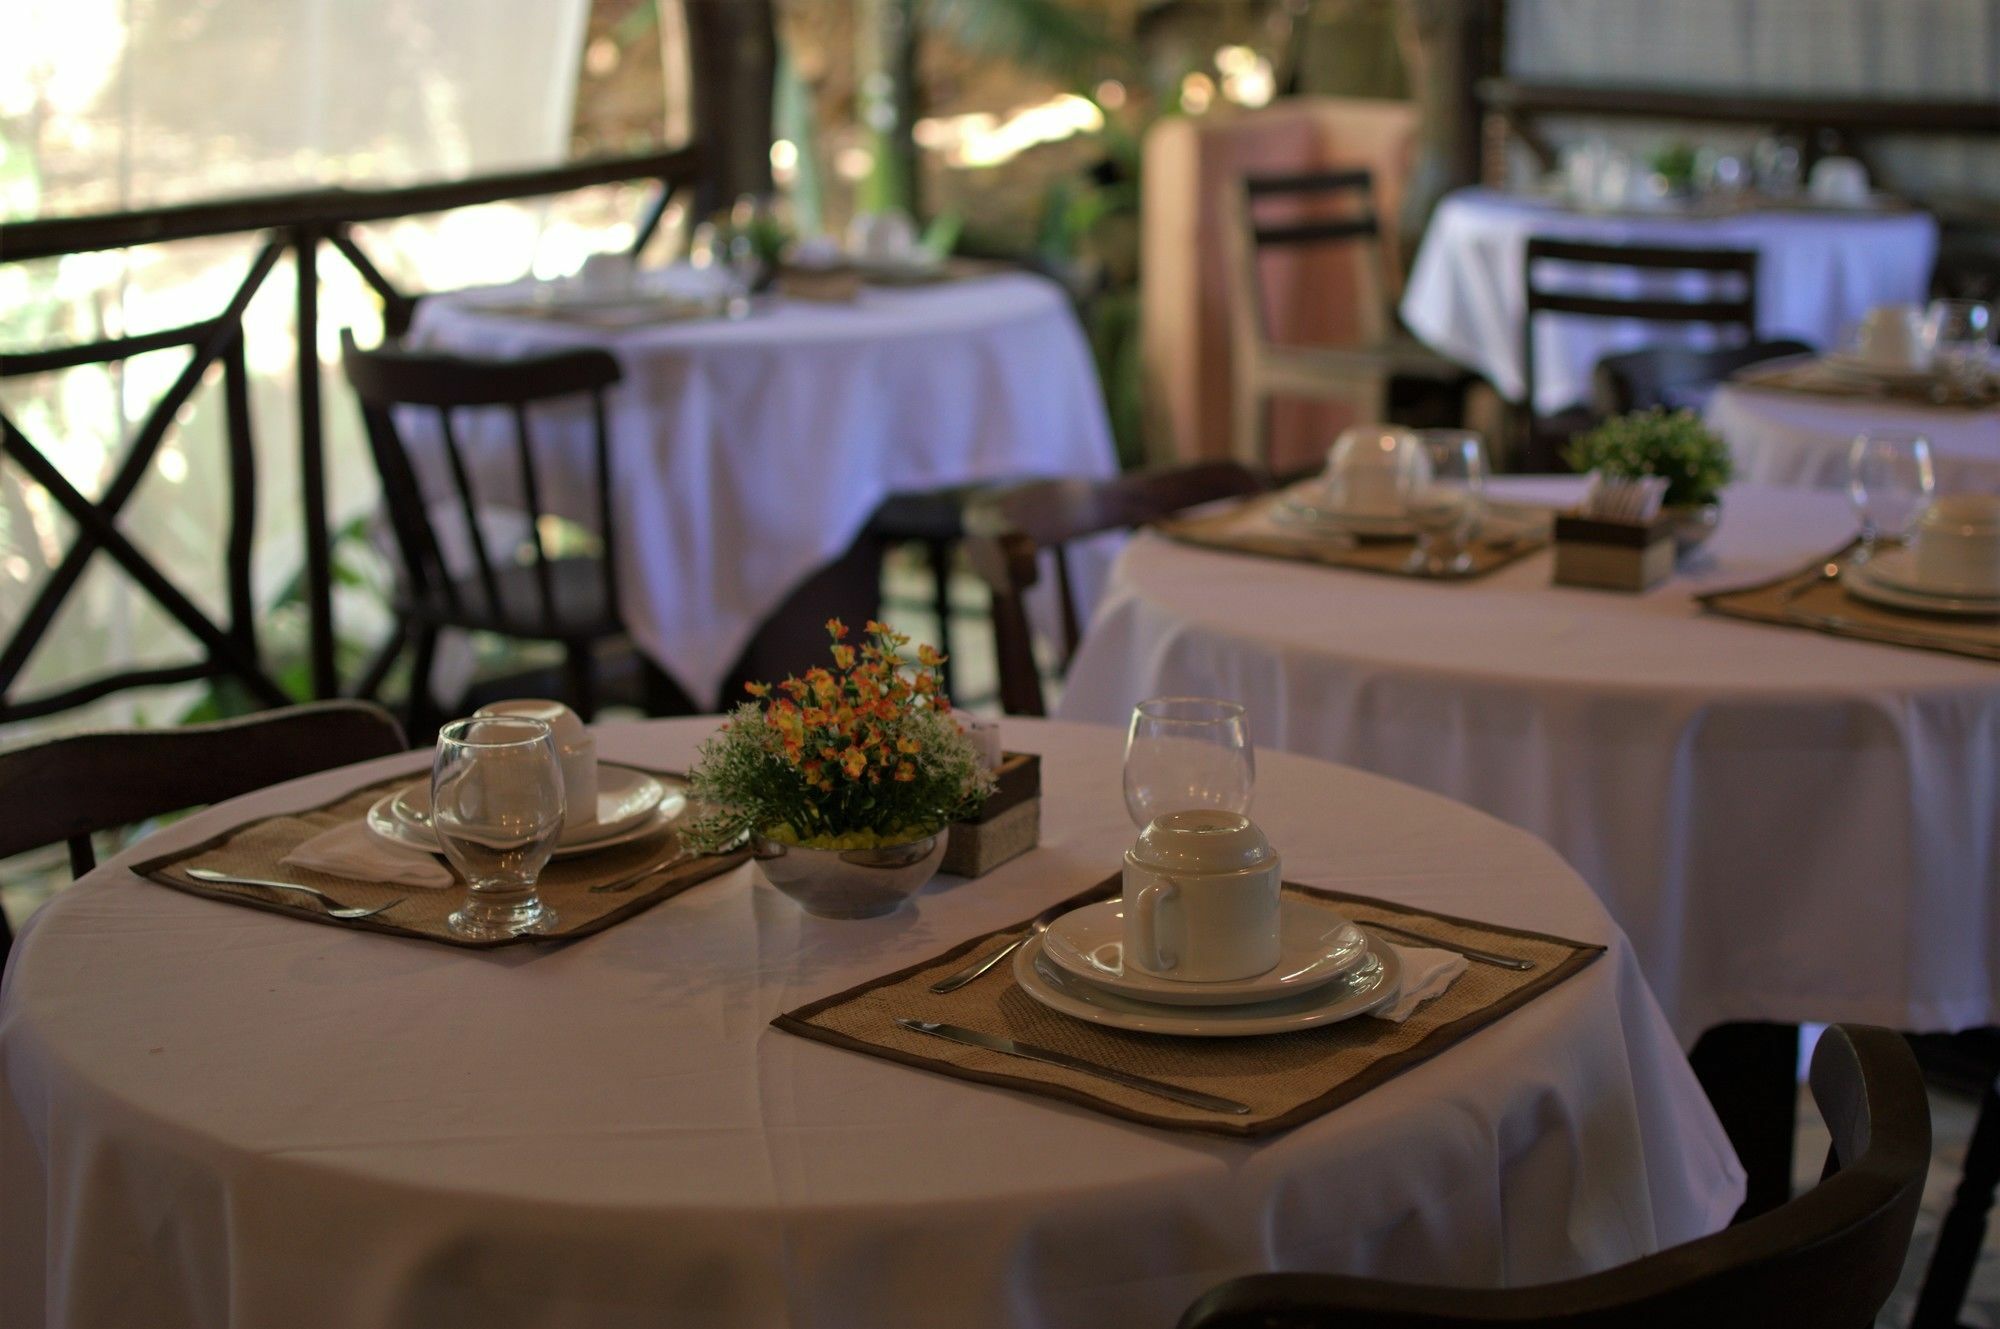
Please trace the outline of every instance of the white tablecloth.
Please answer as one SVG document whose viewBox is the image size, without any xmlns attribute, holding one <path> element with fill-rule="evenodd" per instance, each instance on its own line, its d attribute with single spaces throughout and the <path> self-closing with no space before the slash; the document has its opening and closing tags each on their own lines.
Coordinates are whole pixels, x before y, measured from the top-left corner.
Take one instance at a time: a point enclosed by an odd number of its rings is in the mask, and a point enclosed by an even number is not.
<svg viewBox="0 0 2000 1329">
<path fill-rule="evenodd" d="M 1725 1019 L 1856 1020 L 1912 1029 L 1958 1028 L 2000 1022 L 2000 668 L 1980 661 L 1701 615 L 1691 594 L 1799 568 L 1850 538 L 1854 522 L 1843 495 L 1746 487 L 1730 490 L 1707 564 L 1642 596 L 1553 587 L 1547 551 L 1470 584 L 1434 584 L 1198 550 L 1151 536 L 1134 541 L 1119 564 L 1068 680 L 1062 716 L 1117 723 L 1146 695 L 1196 693 L 1243 700 L 1257 743 L 1354 764 L 1470 803 L 1548 840 L 1595 887 L 1634 944 L 1649 982 L 1685 1041 Z"/>
<path fill-rule="evenodd" d="M 715 704 L 725 674 L 761 623 L 809 574 L 846 551 L 882 499 L 892 491 L 1029 475 L 1111 475 L 1117 464 L 1093 362 L 1067 300 L 1054 283 L 1021 273 L 913 289 L 866 289 L 852 305 L 780 300 L 739 321 L 699 321 L 608 332 L 531 317 L 506 317 L 477 308 L 500 298 L 492 291 L 426 299 L 411 330 L 413 343 L 481 356 L 508 357 L 600 345 L 617 357 L 626 378 L 612 393 L 612 449 L 622 606 L 636 642 L 698 701 Z M 541 472 L 546 501 L 568 516 L 594 523 L 595 493 L 586 410 L 537 409 L 536 427 L 563 431 L 562 445 Z M 516 475 L 511 422 L 492 413 L 461 440 L 500 473 Z"/>
<path fill-rule="evenodd" d="M 1937 245 L 1937 223 L 1926 213 L 1757 212 L 1722 218 L 1605 216 L 1578 213 L 1549 200 L 1467 188 L 1441 201 L 1423 238 L 1400 308 L 1405 325 L 1431 347 L 1482 374 L 1506 399 L 1520 401 L 1526 392 L 1520 338 L 1525 300 L 1524 256 L 1527 239 L 1539 235 L 1600 242 L 1714 249 L 1755 249 L 1760 255 L 1758 286 L 1759 333 L 1766 338 L 1796 338 L 1816 347 L 1834 347 L 1873 305 L 1924 300 Z M 1537 409 L 1548 414 L 1588 398 L 1595 363 L 1609 354 L 1705 333 L 1640 322 L 1543 315 L 1537 317 Z"/>
<path fill-rule="evenodd" d="M 0 1015 L 0 1321 L 64 1326 L 583 1327 L 1168 1325 L 1191 1298 L 1225 1276 L 1268 1268 L 1335 1269 L 1468 1284 L 1530 1283 L 1606 1266 L 1719 1227 L 1740 1200 L 1740 1171 L 1621 937 L 1591 894 L 1547 847 L 1470 810 L 1362 773 L 1279 755 L 1261 760 L 1254 811 L 1284 853 L 1289 876 L 1610 945 L 1596 964 L 1487 1029 L 1314 1123 L 1258 1144 L 1171 1133 L 805 1041 L 767 1027 L 771 1017 L 1025 916 L 1113 872 L 1132 834 L 1119 790 L 1120 736 L 1106 729 L 1009 720 L 1008 744 L 1044 754 L 1043 848 L 972 884 L 941 878 L 899 915 L 861 923 L 812 920 L 743 867 L 600 935 L 560 949 L 477 953 L 317 926 L 177 894 L 107 865 L 41 910 L 15 948 Z M 142 852 L 192 840 L 249 814 L 313 804 L 356 782 L 352 771 L 258 795 L 161 832 Z M 712 720 L 602 729 L 599 750 L 623 759 L 685 764 Z"/>
<path fill-rule="evenodd" d="M 1979 491 L 2000 493 L 2000 408 L 1973 411 L 1944 409 L 1909 403 L 1817 396 L 1737 384 L 1723 384 L 1711 395 L 1705 412 L 1708 423 L 1729 443 L 1740 480 L 1766 484 L 1845 490 L 1848 479 L 1848 448 L 1856 435 L 1873 429 L 1916 432 L 1930 439 L 1939 492 Z"/>
</svg>

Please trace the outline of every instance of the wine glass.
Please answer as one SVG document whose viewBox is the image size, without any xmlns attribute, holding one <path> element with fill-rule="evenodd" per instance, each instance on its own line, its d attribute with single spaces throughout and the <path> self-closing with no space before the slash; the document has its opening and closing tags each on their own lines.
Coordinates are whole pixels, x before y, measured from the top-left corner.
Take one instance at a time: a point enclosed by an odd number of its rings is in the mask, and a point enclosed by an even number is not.
<svg viewBox="0 0 2000 1329">
<path fill-rule="evenodd" d="M 1868 432 L 1855 437 L 1849 453 L 1849 493 L 1861 526 L 1862 547 L 1855 561 L 1871 558 L 1881 540 L 1906 540 L 1936 487 L 1929 440 L 1920 434 L 1893 432 Z"/>
<path fill-rule="evenodd" d="M 1418 432 L 1418 444 L 1427 463 L 1428 478 L 1409 492 L 1404 509 L 1419 535 L 1407 569 L 1422 576 L 1445 576 L 1465 573 L 1472 565 L 1468 545 L 1484 511 L 1486 464 L 1482 435 L 1472 430 L 1433 429 Z"/>
<path fill-rule="evenodd" d="M 551 857 L 565 817 L 565 800 L 560 765 L 550 726 L 540 719 L 509 717 L 476 717 L 447 724 L 439 732 L 432 777 L 432 822 L 445 855 L 469 885 L 465 903 L 447 919 L 452 932 L 469 938 L 495 939 L 550 930 L 558 916 L 537 896 L 536 881 Z"/>
<path fill-rule="evenodd" d="M 1123 774 L 1125 800 L 1131 820 L 1142 829 L 1162 814 L 1193 809 L 1215 809 L 1244 813 L 1248 810 L 1255 778 L 1254 752 L 1245 724 L 1245 707 L 1232 701 L 1201 697 L 1160 697 L 1142 701 L 1135 707 L 1128 732 Z"/>
<path fill-rule="evenodd" d="M 1932 366 L 1952 386 L 1966 393 L 1976 393 L 1983 388 L 1995 335 L 1993 308 L 1982 301 L 1958 299 L 1936 299 L 1928 305 L 1922 330 L 1923 345 L 1929 352 Z"/>
</svg>

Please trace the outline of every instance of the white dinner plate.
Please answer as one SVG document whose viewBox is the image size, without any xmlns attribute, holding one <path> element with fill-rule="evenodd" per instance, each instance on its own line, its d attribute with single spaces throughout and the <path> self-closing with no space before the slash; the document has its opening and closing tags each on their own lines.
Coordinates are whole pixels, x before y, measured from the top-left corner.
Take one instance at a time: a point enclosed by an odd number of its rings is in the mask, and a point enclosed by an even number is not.
<svg viewBox="0 0 2000 1329">
<path fill-rule="evenodd" d="M 1289 491 L 1272 509 L 1272 517 L 1278 524 L 1304 530 L 1349 536 L 1366 540 L 1390 540 L 1413 539 L 1416 533 L 1414 525 L 1406 515 L 1353 512 L 1330 506 L 1320 499 L 1314 487 Z"/>
<path fill-rule="evenodd" d="M 1341 915 L 1292 897 L 1280 901 L 1280 959 L 1271 971 L 1252 978 L 1220 982 L 1192 982 L 1156 976 L 1123 964 L 1123 899 L 1106 900 L 1076 909 L 1051 923 L 1043 939 L 1044 955 L 1055 965 L 1099 987 L 1153 1003 L 1182 1006 L 1236 1005 L 1285 998 L 1328 983 L 1365 962 L 1369 954 L 1367 938 Z"/>
<path fill-rule="evenodd" d="M 1888 386 L 1918 389 L 1927 389 L 1938 384 L 1938 376 L 1933 370 L 1885 366 L 1851 353 L 1829 352 L 1822 357 L 1822 362 L 1828 369 L 1841 376 Z"/>
<path fill-rule="evenodd" d="M 669 787 L 649 772 L 609 763 L 599 763 L 597 773 L 597 815 L 594 821 L 566 827 L 557 840 L 559 848 L 595 846 L 645 821 L 666 803 L 668 816 L 677 815 L 687 800 L 683 792 Z M 427 835 L 431 829 L 431 789 L 427 780 L 413 783 L 397 793 L 390 808 L 407 827 Z"/>
<path fill-rule="evenodd" d="M 649 816 L 617 833 L 585 843 L 558 844 L 553 854 L 557 858 L 578 857 L 660 835 L 673 826 L 687 805 L 684 793 L 674 788 Z M 395 814 L 392 807 L 396 794 L 390 793 L 377 800 L 370 808 L 364 820 L 369 832 L 389 844 L 430 854 L 442 853 L 434 833 L 408 825 Z"/>
<path fill-rule="evenodd" d="M 1069 973 L 1045 958 L 1042 936 L 1033 937 L 1014 954 L 1014 978 L 1031 998 L 1054 1010 L 1090 1022 L 1132 1031 L 1191 1037 L 1237 1037 L 1291 1032 L 1333 1023 L 1365 1014 L 1393 1000 L 1400 990 L 1401 966 L 1392 946 L 1371 952 L 1368 959 L 1339 979 L 1281 1000 L 1240 1005 L 1196 1007 L 1172 1006 L 1134 999 Z"/>
<path fill-rule="evenodd" d="M 2000 593 L 1960 583 L 1927 581 L 1919 574 L 1916 552 L 1913 548 L 1903 547 L 1882 551 L 1860 566 L 1865 567 L 1874 582 L 1927 598 L 1942 598 L 1969 601 L 1987 601 L 2000 602 Z"/>
<path fill-rule="evenodd" d="M 2000 616 L 2000 597 L 1961 597 L 1913 591 L 1884 578 L 1871 562 L 1851 566 L 1842 574 L 1842 584 L 1848 593 L 1862 600 L 1890 608 L 1958 617 L 1988 618 Z"/>
</svg>

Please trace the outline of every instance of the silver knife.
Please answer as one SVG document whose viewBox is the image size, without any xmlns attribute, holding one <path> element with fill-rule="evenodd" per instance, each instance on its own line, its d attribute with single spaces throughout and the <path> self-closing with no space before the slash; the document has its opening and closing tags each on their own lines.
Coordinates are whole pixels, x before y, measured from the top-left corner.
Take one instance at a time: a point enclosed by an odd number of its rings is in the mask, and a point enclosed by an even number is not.
<svg viewBox="0 0 2000 1329">
<path fill-rule="evenodd" d="M 1528 971 L 1535 968 L 1534 963 L 1520 959 L 1479 950 L 1384 923 L 1364 919 L 1357 920 L 1360 926 L 1391 934 L 1430 947 L 1455 952 L 1473 961 L 1517 971 Z"/>
<path fill-rule="evenodd" d="M 1253 1109 L 1241 1103 L 1128 1073 L 1049 1049 L 949 1024 L 898 1017 L 896 1023 L 903 1028 L 948 1040 L 1103 1078 L 1122 1085 L 1200 1109 L 1246 1116 Z"/>
</svg>

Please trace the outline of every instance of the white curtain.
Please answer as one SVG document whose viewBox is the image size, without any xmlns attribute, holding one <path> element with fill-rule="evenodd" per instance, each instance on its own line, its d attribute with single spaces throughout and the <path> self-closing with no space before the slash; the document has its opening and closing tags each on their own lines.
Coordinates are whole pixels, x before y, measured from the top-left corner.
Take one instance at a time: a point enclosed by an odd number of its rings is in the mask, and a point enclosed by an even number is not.
<svg viewBox="0 0 2000 1329">
<path fill-rule="evenodd" d="M 13 221 L 325 186 L 381 187 L 562 162 L 567 155 L 589 0 L 4 0 L 0 12 L 0 216 Z M 0 266 L 0 345 L 19 351 L 183 324 L 219 313 L 246 269 L 258 238 L 230 237 Z M 502 205 L 369 227 L 362 240 L 394 278 L 419 291 L 570 269 L 588 252 L 629 240 L 634 198 L 613 190 L 584 201 Z M 127 509 L 122 528 L 212 614 L 222 613 L 221 528 L 226 511 L 219 383 L 200 390 Z M 186 360 L 178 351 L 137 358 L 120 370 L 84 370 L 0 384 L 0 405 L 85 494 L 97 494 L 123 452 L 122 443 Z M 260 477 L 257 588 L 268 602 L 297 574 L 300 560 L 292 268 L 276 270 L 246 317 Z M 29 667 L 24 690 L 35 695 L 118 666 L 190 659 L 190 643 L 100 557 Z M 377 304 L 355 274 L 331 252 L 322 255 L 321 342 L 333 510 L 342 518 L 371 507 L 375 483 L 335 363 L 340 326 L 372 334 Z M 72 525 L 17 470 L 0 461 L 0 640 L 7 636 L 73 534 Z M 64 719 L 64 724 L 175 719 L 198 690 L 135 695 Z M 350 593 L 337 605 L 342 635 L 364 643 L 384 630 L 376 598 Z M 296 614 L 261 623 L 267 651 L 296 658 L 304 629 Z"/>
<path fill-rule="evenodd" d="M 2000 0 L 1508 0 L 1506 65 L 1509 75 L 1525 80 L 1836 97 L 1872 97 L 1990 102 L 2000 99 Z M 2000 146 L 1989 141 L 1883 136 L 1870 141 L 1870 157 L 1886 187 L 1919 195 L 2000 200 Z M 1626 130 L 1658 139 L 1668 130 Z M 1701 126 L 1700 135 L 1718 137 L 1711 127 Z"/>
</svg>

